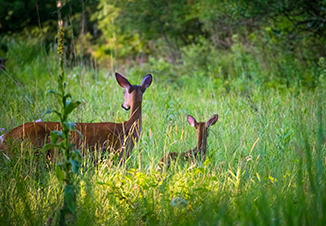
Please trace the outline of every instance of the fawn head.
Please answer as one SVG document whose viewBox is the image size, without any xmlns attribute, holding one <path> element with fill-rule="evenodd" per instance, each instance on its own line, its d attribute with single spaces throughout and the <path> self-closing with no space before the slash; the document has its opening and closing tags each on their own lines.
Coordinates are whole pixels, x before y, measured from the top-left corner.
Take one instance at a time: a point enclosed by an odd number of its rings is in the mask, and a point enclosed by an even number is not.
<svg viewBox="0 0 326 226">
<path fill-rule="evenodd" d="M 193 127 L 196 129 L 197 133 L 198 144 L 198 148 L 200 147 L 203 142 L 207 141 L 208 133 L 208 128 L 216 123 L 218 119 L 218 115 L 216 114 L 215 114 L 206 122 L 197 122 L 195 118 L 190 115 L 187 116 L 188 123 Z"/>
<path fill-rule="evenodd" d="M 150 74 L 146 75 L 143 80 L 141 85 L 140 86 L 136 85 L 131 85 L 129 81 L 124 77 L 118 73 L 115 73 L 116 79 L 118 83 L 121 87 L 125 88 L 124 97 L 124 103 L 122 104 L 122 108 L 126 110 L 129 110 L 132 105 L 135 104 L 141 104 L 143 94 L 147 88 L 151 85 L 152 81 L 152 75 Z"/>
</svg>

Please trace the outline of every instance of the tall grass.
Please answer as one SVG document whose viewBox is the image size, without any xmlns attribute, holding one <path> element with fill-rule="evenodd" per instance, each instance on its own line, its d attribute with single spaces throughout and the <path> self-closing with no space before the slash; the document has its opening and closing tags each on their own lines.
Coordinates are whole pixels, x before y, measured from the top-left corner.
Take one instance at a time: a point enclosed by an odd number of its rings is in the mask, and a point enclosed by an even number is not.
<svg viewBox="0 0 326 226">
<path fill-rule="evenodd" d="M 153 73 L 153 84 L 145 93 L 143 99 L 143 133 L 125 167 L 111 166 L 108 160 L 95 165 L 88 162 L 89 156 L 85 156 L 80 177 L 80 189 L 77 195 L 77 225 L 325 225 L 326 202 L 325 179 L 325 91 L 321 89 L 292 88 L 288 89 L 267 89 L 248 79 L 234 80 L 227 78 L 220 79 L 214 71 L 204 75 L 195 70 L 179 70 L 173 79 L 168 79 L 160 74 L 162 63 L 154 61 L 153 65 L 160 65 L 153 72 L 149 66 L 127 69 L 124 73 L 133 84 L 138 84 L 145 74 Z M 17 147 L 15 157 L 9 160 L 2 156 L 0 170 L 0 225 L 41 225 L 53 223 L 53 210 L 59 206 L 63 199 L 55 173 L 54 164 L 34 155 L 28 143 L 23 143 L 21 147 Z M 44 93 L 56 84 L 48 69 L 55 68 L 50 52 L 47 58 L 40 52 L 39 61 L 31 59 L 25 64 L 8 63 L 7 74 L 1 74 L 1 89 L 0 127 L 7 131 L 24 122 L 33 121 L 40 118 L 44 121 L 59 120 L 51 115 L 42 114 L 56 103 Z M 88 71 L 81 77 L 78 69 L 74 68 L 68 74 L 69 92 L 83 102 L 71 116 L 71 120 L 85 122 L 113 121 L 118 122 L 127 120 L 128 116 L 120 107 L 123 100 L 122 91 L 113 77 L 113 71 Z M 205 121 L 214 113 L 219 114 L 219 121 L 210 129 L 207 160 L 203 162 L 197 161 L 194 168 L 180 160 L 171 166 L 169 171 L 161 174 L 155 171 L 157 164 L 164 153 L 171 151 L 186 151 L 196 146 L 196 131 L 186 123 L 186 115 L 190 114 L 200 121 Z M 232 73 L 245 73 L 246 67 L 240 68 Z M 247 59 L 246 65 L 254 64 L 253 59 Z M 30 45 L 16 48 L 35 48 Z M 15 51 L 20 57 L 24 57 L 20 51 Z M 240 87 L 246 84 L 246 93 Z M 23 76 L 29 70 L 29 77 Z M 93 78 L 97 72 L 97 81 Z"/>
</svg>

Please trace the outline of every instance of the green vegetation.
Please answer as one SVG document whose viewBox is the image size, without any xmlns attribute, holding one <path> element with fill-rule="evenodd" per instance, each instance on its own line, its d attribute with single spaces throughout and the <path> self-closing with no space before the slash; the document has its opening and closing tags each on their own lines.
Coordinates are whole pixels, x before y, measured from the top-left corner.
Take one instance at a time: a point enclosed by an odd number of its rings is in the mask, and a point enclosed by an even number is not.
<svg viewBox="0 0 326 226">
<path fill-rule="evenodd" d="M 289 89 L 264 89 L 252 81 L 242 80 L 223 82 L 210 74 L 204 76 L 193 71 L 194 75 L 180 74 L 172 80 L 167 80 L 154 67 L 165 67 L 161 62 L 153 61 L 143 67 L 129 68 L 125 73 L 136 84 L 146 73 L 153 72 L 154 82 L 144 95 L 143 110 L 143 131 L 142 136 L 126 166 L 121 168 L 111 164 L 110 158 L 95 165 L 90 161 L 91 155 L 85 155 L 78 180 L 81 188 L 77 191 L 77 225 L 97 225 L 101 224 L 116 225 L 210 225 L 214 224 L 261 225 L 324 225 L 326 199 L 325 178 L 325 92 L 321 87 L 314 90 L 301 88 Z M 0 225 L 39 225 L 55 221 L 63 199 L 60 183 L 55 176 L 55 165 L 34 155 L 27 143 L 15 150 L 16 156 L 9 161 L 2 155 L 0 178 L 1 196 Z M 7 74 L 2 74 L 1 91 L 1 114 L 0 123 L 6 131 L 22 123 L 40 118 L 44 121 L 59 119 L 52 115 L 42 115 L 46 110 L 57 104 L 52 97 L 44 94 L 56 84 L 54 68 L 57 61 L 51 60 L 55 53 L 50 52 L 47 58 L 42 51 L 34 58 L 43 60 L 24 59 L 23 51 L 16 51 L 25 47 L 27 52 L 33 52 L 36 47 L 17 44 L 10 49 L 9 55 L 17 55 L 18 61 L 8 65 Z M 119 107 L 123 100 L 123 95 L 111 72 L 87 70 L 81 77 L 80 68 L 68 70 L 68 92 L 84 101 L 71 116 L 71 120 L 87 122 L 114 121 L 119 122 L 127 119 L 127 114 Z M 195 147 L 195 130 L 186 123 L 186 115 L 191 114 L 201 121 L 207 120 L 213 113 L 219 113 L 219 122 L 210 130 L 208 156 L 205 162 L 196 161 L 196 166 L 190 169 L 188 163 L 177 162 L 166 172 L 161 175 L 155 171 L 158 162 L 166 151 L 185 151 Z M 18 65 L 23 59 L 30 63 Z M 325 76 L 325 70 L 319 70 L 320 75 Z M 22 78 L 21 74 L 27 72 L 28 76 Z M 256 63 L 249 59 L 247 65 Z M 245 70 L 236 71 L 244 74 Z"/>
<path fill-rule="evenodd" d="M 57 148 L 63 152 L 64 162 L 57 163 L 56 168 L 56 176 L 59 182 L 64 183 L 64 187 L 63 191 L 64 195 L 64 199 L 63 206 L 60 211 L 60 216 L 59 225 L 64 225 L 70 224 L 75 222 L 76 200 L 76 188 L 73 179 L 74 174 L 78 174 L 80 163 L 82 157 L 81 153 L 70 140 L 71 131 L 77 131 L 75 127 L 76 123 L 68 121 L 68 117 L 71 112 L 80 105 L 80 101 L 72 101 L 72 97 L 71 94 L 66 92 L 67 83 L 65 82 L 64 61 L 64 31 L 62 25 L 58 28 L 58 46 L 57 50 L 59 58 L 59 66 L 60 70 L 58 78 L 58 91 L 50 90 L 49 92 L 53 94 L 57 98 L 58 102 L 61 106 L 61 109 L 47 111 L 55 113 L 60 119 L 61 130 L 55 130 L 50 132 L 51 139 L 51 143 L 45 144 L 42 151 L 47 151 L 51 149 Z M 58 17 L 60 21 L 60 11 Z"/>
<path fill-rule="evenodd" d="M 225 0 L 221 1 L 203 0 L 181 0 L 177 1 L 165 0 L 138 0 L 98 0 L 71 0 L 61 2 L 61 12 L 64 23 L 67 51 L 67 64 L 73 67 L 77 65 L 93 67 L 108 67 L 112 69 L 121 68 L 123 64 L 129 67 L 149 62 L 159 62 L 169 78 L 180 75 L 180 71 L 171 70 L 169 68 L 187 64 L 188 68 L 182 72 L 188 74 L 193 70 L 200 70 L 204 77 L 208 74 L 227 80 L 249 78 L 269 87 L 285 86 L 288 88 L 299 85 L 314 89 L 318 83 L 319 76 L 317 63 L 320 57 L 325 57 L 326 47 L 326 28 L 325 24 L 326 8 L 326 1 L 296 0 L 281 1 L 275 0 Z M 39 3 L 34 0 L 27 3 L 22 0 L 7 1 L 1 0 L 0 5 L 0 57 L 6 57 L 12 41 L 24 40 L 33 43 L 42 42 L 44 50 L 48 52 L 52 45 L 56 33 L 57 19 L 56 5 L 52 2 L 47 0 Z M 243 70 L 242 73 L 233 70 Z"/>
<path fill-rule="evenodd" d="M 153 74 L 153 84 L 145 92 L 143 98 L 143 129 L 141 138 L 124 166 L 119 168 L 110 154 L 103 162 L 96 158 L 97 153 L 85 153 L 78 174 L 71 175 L 76 187 L 76 217 L 69 223 L 79 225 L 326 225 L 326 119 L 326 63 L 324 58 L 326 33 L 324 22 L 326 6 L 324 1 L 227 0 L 218 2 L 209 0 L 183 1 L 128 1 L 76 1 L 63 1 L 61 12 L 65 29 L 65 51 L 66 92 L 82 102 L 69 116 L 69 120 L 75 122 L 121 122 L 127 120 L 128 114 L 120 107 L 123 100 L 122 90 L 113 76 L 116 71 L 126 76 L 132 84 L 137 84 L 148 73 Z M 0 72 L 0 135 L 25 122 L 37 121 L 61 121 L 57 114 L 44 114 L 48 109 L 59 109 L 61 104 L 47 92 L 56 88 L 60 70 L 54 38 L 57 31 L 57 15 L 51 13 L 57 6 L 52 2 L 24 4 L 22 0 L 0 1 L 0 57 L 8 58 L 5 71 Z M 59 225 L 64 192 L 57 163 L 68 160 L 61 155 L 56 163 L 46 160 L 39 150 L 33 150 L 27 141 L 12 150 L 14 156 L 9 160 L 1 152 L 0 161 L 0 225 Z M 196 146 L 196 132 L 186 121 L 187 114 L 191 114 L 199 121 L 206 121 L 214 114 L 219 114 L 219 120 L 210 130 L 208 141 L 208 153 L 204 162 L 197 160 L 194 165 L 179 160 L 161 174 L 155 170 L 164 153 L 187 151 Z"/>
</svg>

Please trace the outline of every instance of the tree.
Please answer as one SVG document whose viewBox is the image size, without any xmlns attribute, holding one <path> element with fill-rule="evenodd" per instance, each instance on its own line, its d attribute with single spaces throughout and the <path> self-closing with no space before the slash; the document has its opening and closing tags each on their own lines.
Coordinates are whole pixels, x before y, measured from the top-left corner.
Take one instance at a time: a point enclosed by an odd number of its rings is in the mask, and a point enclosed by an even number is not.
<svg viewBox="0 0 326 226">
<path fill-rule="evenodd" d="M 48 43 L 53 42 L 53 37 L 55 37 L 57 30 L 57 10 L 56 1 L 50 0 L 32 0 L 28 1 L 22 0 L 14 0 L 10 1 L 4 0 L 0 0 L 0 32 L 1 36 L 7 35 L 8 36 L 15 34 L 18 36 L 36 37 L 39 41 L 40 39 Z M 64 26 L 72 26 L 65 29 L 69 31 L 66 35 L 67 44 L 69 44 L 73 38 L 79 34 L 83 27 L 85 32 L 89 31 L 92 32 L 94 22 L 90 22 L 90 16 L 97 6 L 97 0 L 89 0 L 86 5 L 83 0 L 72 0 L 68 1 L 65 1 L 61 9 L 62 17 L 67 22 Z M 81 24 L 84 18 L 85 23 Z"/>
</svg>

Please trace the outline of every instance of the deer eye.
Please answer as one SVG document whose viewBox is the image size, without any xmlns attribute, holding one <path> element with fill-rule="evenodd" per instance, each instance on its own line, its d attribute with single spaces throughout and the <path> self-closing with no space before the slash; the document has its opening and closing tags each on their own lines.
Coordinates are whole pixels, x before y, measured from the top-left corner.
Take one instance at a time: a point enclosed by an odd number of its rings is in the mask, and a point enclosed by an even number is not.
<svg viewBox="0 0 326 226">
<path fill-rule="evenodd" d="M 135 88 L 131 86 L 128 91 L 128 93 L 131 93 L 134 89 Z"/>
<path fill-rule="evenodd" d="M 144 93 L 146 89 L 142 88 L 140 89 L 142 93 Z"/>
</svg>

